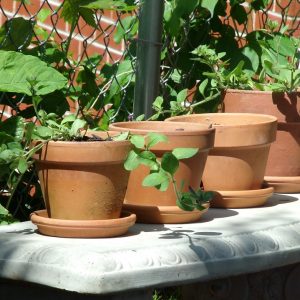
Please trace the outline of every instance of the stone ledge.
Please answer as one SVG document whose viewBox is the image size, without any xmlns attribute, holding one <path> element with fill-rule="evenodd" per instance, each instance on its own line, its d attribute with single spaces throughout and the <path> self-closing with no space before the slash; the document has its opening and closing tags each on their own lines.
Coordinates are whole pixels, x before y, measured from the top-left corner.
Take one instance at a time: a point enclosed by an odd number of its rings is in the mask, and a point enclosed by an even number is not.
<svg viewBox="0 0 300 300">
<path fill-rule="evenodd" d="M 248 209 L 210 209 L 200 223 L 171 225 L 167 224 L 163 225 L 135 224 L 125 237 L 106 239 L 66 239 L 42 236 L 36 232 L 36 228 L 31 222 L 27 222 L 0 227 L 0 278 L 20 280 L 81 293 L 102 294 L 147 287 L 180 285 L 198 281 L 203 281 L 265 270 L 300 262 L 300 194 L 282 195 L 277 194 L 270 199 L 265 207 Z"/>
</svg>

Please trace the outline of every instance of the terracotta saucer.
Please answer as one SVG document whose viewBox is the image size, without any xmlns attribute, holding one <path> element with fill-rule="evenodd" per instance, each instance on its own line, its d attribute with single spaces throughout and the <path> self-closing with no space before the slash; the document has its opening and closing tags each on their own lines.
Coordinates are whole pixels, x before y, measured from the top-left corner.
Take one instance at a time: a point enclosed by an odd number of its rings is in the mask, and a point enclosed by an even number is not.
<svg viewBox="0 0 300 300">
<path fill-rule="evenodd" d="M 211 207 L 226 208 L 247 208 L 260 206 L 264 205 L 268 198 L 272 195 L 274 190 L 273 187 L 269 187 L 256 190 L 232 191 L 219 191 L 215 192 L 215 196 L 211 203 Z"/>
<path fill-rule="evenodd" d="M 300 193 L 300 176 L 288 176 L 284 177 L 274 176 L 265 176 L 264 178 L 266 186 L 272 187 L 274 188 L 274 192 L 279 193 Z"/>
<path fill-rule="evenodd" d="M 123 204 L 123 209 L 130 211 L 137 215 L 137 222 L 142 223 L 162 224 L 166 223 L 171 224 L 176 224 L 189 223 L 198 221 L 201 217 L 203 213 L 205 213 L 208 209 L 209 205 L 207 204 L 207 208 L 201 211 L 197 210 L 191 211 L 182 211 L 179 207 L 175 206 L 149 206 L 143 205 Z"/>
<path fill-rule="evenodd" d="M 135 214 L 129 212 L 123 211 L 121 217 L 117 219 L 101 220 L 66 220 L 49 218 L 46 210 L 40 210 L 32 213 L 30 217 L 32 222 L 38 227 L 39 232 L 45 235 L 59 237 L 85 238 L 108 237 L 112 237 L 119 236 L 127 232 L 128 228 L 135 224 L 136 218 Z"/>
</svg>

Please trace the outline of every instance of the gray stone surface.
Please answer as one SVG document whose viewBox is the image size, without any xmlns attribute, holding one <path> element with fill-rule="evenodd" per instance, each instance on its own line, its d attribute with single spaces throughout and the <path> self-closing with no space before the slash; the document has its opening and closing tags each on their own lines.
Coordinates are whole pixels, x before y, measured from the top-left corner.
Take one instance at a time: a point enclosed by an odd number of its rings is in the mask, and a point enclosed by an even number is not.
<svg viewBox="0 0 300 300">
<path fill-rule="evenodd" d="M 210 209 L 199 223 L 175 225 L 158 225 L 136 224 L 124 237 L 105 239 L 70 239 L 49 237 L 38 234 L 34 225 L 29 222 L 0 227 L 0 278 L 20 280 L 80 293 L 103 294 L 155 286 L 169 286 L 180 285 L 198 281 L 203 281 L 265 270 L 300 262 L 300 193 L 289 195 L 275 195 L 270 199 L 265 207 L 248 209 Z"/>
</svg>

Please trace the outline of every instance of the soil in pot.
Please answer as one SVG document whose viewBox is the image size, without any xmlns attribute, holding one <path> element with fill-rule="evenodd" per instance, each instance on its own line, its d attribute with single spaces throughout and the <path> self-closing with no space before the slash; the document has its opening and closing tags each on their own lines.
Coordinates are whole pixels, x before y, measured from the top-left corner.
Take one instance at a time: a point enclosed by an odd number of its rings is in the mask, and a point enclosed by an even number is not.
<svg viewBox="0 0 300 300">
<path fill-rule="evenodd" d="M 111 130 L 124 132 L 128 131 L 132 134 L 146 135 L 150 132 L 157 132 L 167 136 L 169 142 L 159 143 L 151 149 L 159 159 L 166 152 L 172 151 L 175 148 L 198 148 L 199 152 L 193 157 L 189 159 L 180 160 L 179 168 L 175 176 L 177 182 L 184 180 L 185 184 L 184 188 L 187 192 L 189 186 L 195 189 L 199 188 L 204 167 L 207 157 L 209 149 L 213 147 L 215 130 L 204 124 L 199 124 L 179 123 L 154 121 L 146 122 L 125 122 L 115 123 L 110 126 Z M 132 206 L 126 208 L 136 213 L 138 222 L 165 223 L 183 223 L 182 214 L 176 206 L 176 197 L 172 186 L 170 185 L 167 191 L 163 192 L 151 187 L 142 187 L 142 180 L 149 174 L 149 167 L 141 166 L 131 172 L 125 199 L 125 204 Z M 202 213 L 200 210 L 192 213 L 185 212 L 192 218 L 185 218 L 184 222 L 190 222 L 199 219 Z M 173 208 L 172 218 L 167 220 L 163 218 L 164 211 L 163 207 Z M 148 211 L 151 215 L 151 211 L 155 211 L 160 217 L 151 216 L 143 217 Z M 144 207 L 146 209 L 141 214 Z M 148 207 L 154 208 L 152 210 Z"/>
<path fill-rule="evenodd" d="M 205 114 L 181 116 L 170 118 L 169 121 L 189 122 L 204 123 L 209 124 L 216 129 L 215 146 L 210 150 L 209 154 L 203 175 L 203 184 L 205 190 L 223 191 L 240 191 L 261 189 L 263 181 L 269 151 L 271 143 L 275 140 L 276 134 L 277 121 L 275 117 L 266 115 L 250 114 L 220 114 Z"/>
</svg>

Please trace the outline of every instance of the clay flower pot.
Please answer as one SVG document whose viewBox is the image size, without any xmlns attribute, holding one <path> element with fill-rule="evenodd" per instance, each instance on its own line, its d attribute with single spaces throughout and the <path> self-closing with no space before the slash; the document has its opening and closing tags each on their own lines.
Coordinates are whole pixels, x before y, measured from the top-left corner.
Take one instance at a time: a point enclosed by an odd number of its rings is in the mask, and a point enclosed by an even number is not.
<svg viewBox="0 0 300 300">
<path fill-rule="evenodd" d="M 123 163 L 131 147 L 130 141 L 91 141 L 85 142 L 49 141 L 34 157 L 49 218 L 68 220 L 103 220 L 119 218 L 120 216 L 127 185 L 129 174 L 123 167 Z M 103 133 L 106 138 L 107 133 Z"/>
<path fill-rule="evenodd" d="M 183 180 L 185 181 L 184 190 L 188 191 L 188 185 L 197 190 L 200 185 L 203 171 L 209 150 L 213 147 L 215 130 L 204 124 L 199 124 L 179 123 L 155 121 L 146 121 L 142 122 L 121 122 L 110 125 L 111 130 L 124 132 L 128 131 L 132 134 L 145 135 L 151 132 L 157 132 L 167 136 L 169 142 L 156 144 L 151 150 L 159 159 L 166 152 L 171 151 L 175 148 L 198 148 L 199 152 L 193 157 L 189 159 L 180 160 L 179 168 L 175 175 L 175 179 L 179 183 Z M 201 213 L 200 211 L 192 212 L 180 212 L 176 205 L 176 197 L 172 186 L 170 185 L 166 192 L 162 192 L 152 187 L 142 187 L 142 180 L 149 174 L 149 167 L 141 166 L 131 172 L 125 198 L 126 208 L 127 209 L 136 213 L 138 222 L 161 223 L 184 223 L 199 220 Z M 151 214 L 149 218 L 148 212 Z"/>
<path fill-rule="evenodd" d="M 288 94 L 286 93 L 259 91 L 248 91 L 228 89 L 223 94 L 222 110 L 227 113 L 260 113 L 274 115 L 278 120 L 278 125 L 276 141 L 272 144 L 266 170 L 266 179 L 270 186 L 273 186 L 277 192 L 300 192 L 300 91 Z"/>
<path fill-rule="evenodd" d="M 240 191 L 261 189 L 263 181 L 269 151 L 271 143 L 275 140 L 277 121 L 275 117 L 266 115 L 252 114 L 241 114 L 218 113 L 214 114 L 199 114 L 174 117 L 167 120 L 173 121 L 211 124 L 216 130 L 215 144 L 213 149 L 209 153 L 203 176 L 203 184 L 205 190 L 225 191 Z"/>
</svg>

